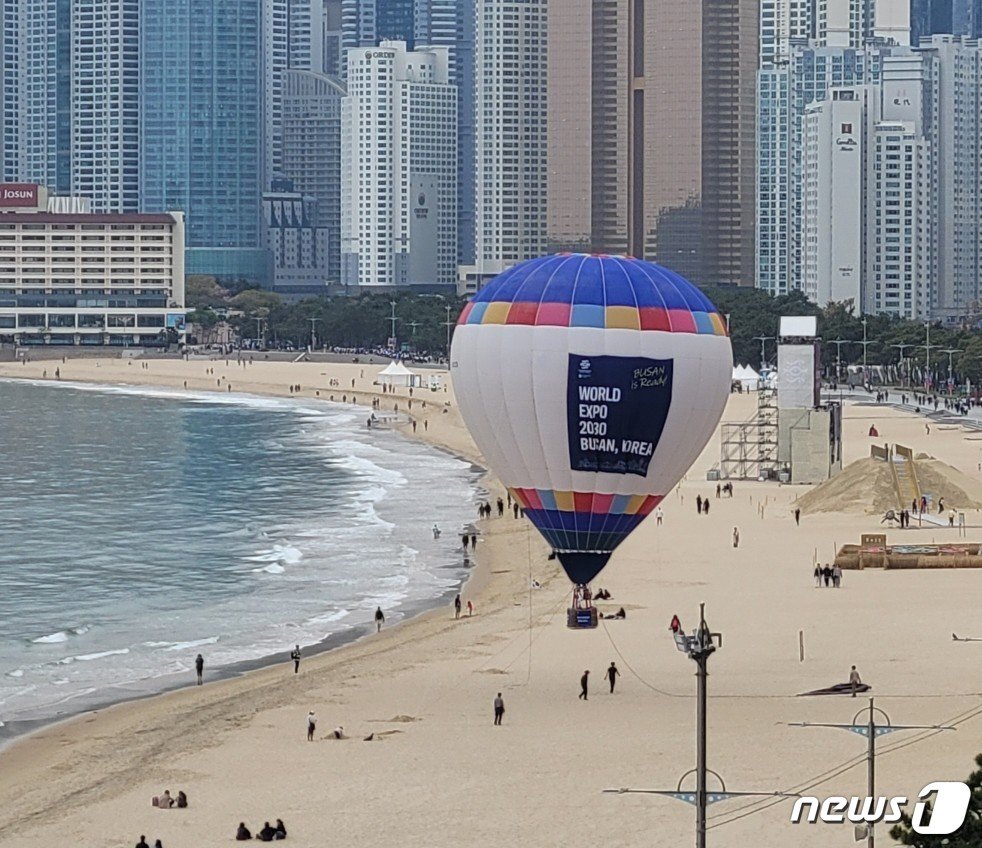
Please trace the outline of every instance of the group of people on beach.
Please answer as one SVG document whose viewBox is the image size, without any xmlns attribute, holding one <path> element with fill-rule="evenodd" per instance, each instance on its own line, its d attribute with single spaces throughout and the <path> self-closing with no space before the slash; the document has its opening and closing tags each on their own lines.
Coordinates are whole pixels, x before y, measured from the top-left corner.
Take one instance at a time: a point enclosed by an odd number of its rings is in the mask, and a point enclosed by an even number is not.
<svg viewBox="0 0 982 848">
<path fill-rule="evenodd" d="M 842 574 L 841 568 L 836 564 L 831 566 L 829 564 L 821 565 L 816 563 L 813 573 L 816 587 L 831 587 L 838 588 L 841 586 Z"/>
<path fill-rule="evenodd" d="M 186 795 L 183 791 L 179 791 L 176 797 L 172 797 L 169 790 L 165 790 L 161 795 L 152 797 L 152 806 L 162 809 L 184 808 L 188 808 L 188 800 Z"/>
<path fill-rule="evenodd" d="M 244 841 L 254 839 L 266 842 L 277 841 L 286 839 L 287 835 L 287 831 L 282 819 L 276 819 L 275 827 L 266 821 L 263 828 L 253 835 L 244 822 L 240 822 L 236 832 L 235 839 L 238 841 Z"/>
</svg>

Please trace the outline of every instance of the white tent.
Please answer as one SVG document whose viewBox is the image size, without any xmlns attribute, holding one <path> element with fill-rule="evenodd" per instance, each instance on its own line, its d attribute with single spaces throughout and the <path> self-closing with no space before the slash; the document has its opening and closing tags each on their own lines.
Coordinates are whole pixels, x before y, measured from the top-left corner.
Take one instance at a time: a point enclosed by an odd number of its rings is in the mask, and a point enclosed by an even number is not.
<svg viewBox="0 0 982 848">
<path fill-rule="evenodd" d="M 377 383 L 382 385 L 408 387 L 417 384 L 417 376 L 399 361 L 393 360 L 388 366 L 379 373 Z"/>
<path fill-rule="evenodd" d="M 732 371 L 732 381 L 740 383 L 743 391 L 753 391 L 758 389 L 761 378 L 760 374 L 751 367 L 746 365 L 736 365 Z"/>
</svg>

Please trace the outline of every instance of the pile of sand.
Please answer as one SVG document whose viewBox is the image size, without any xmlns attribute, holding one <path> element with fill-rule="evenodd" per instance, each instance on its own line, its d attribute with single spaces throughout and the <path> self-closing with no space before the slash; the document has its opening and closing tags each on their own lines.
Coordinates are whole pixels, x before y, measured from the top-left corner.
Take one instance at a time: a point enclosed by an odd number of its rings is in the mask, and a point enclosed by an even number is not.
<svg viewBox="0 0 982 848">
<path fill-rule="evenodd" d="M 887 510 L 900 508 L 889 463 L 865 457 L 847 466 L 837 475 L 797 499 L 796 504 L 804 513 L 829 512 L 857 513 L 883 515 Z M 920 458 L 927 455 L 919 454 L 916 463 L 916 471 L 921 491 L 936 503 L 939 496 L 944 498 L 946 507 L 958 509 L 982 509 L 982 484 L 950 465 L 932 458 Z"/>
</svg>

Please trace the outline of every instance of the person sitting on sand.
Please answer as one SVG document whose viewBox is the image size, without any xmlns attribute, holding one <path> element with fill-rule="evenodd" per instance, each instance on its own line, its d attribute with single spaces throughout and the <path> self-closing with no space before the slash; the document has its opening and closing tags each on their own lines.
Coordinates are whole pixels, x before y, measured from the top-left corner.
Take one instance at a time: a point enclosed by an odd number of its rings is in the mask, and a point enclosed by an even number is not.
<svg viewBox="0 0 982 848">
<path fill-rule="evenodd" d="M 179 791 L 176 801 L 176 806 L 183 809 L 188 807 L 188 800 L 186 795 L 183 791 Z"/>
<path fill-rule="evenodd" d="M 276 819 L 276 829 L 274 839 L 277 840 L 285 839 L 287 835 L 287 831 L 283 822 L 281 819 Z"/>
<path fill-rule="evenodd" d="M 238 841 L 246 841 L 252 839 L 252 835 L 248 828 L 245 826 L 244 822 L 240 822 L 236 832 L 235 839 Z"/>
<path fill-rule="evenodd" d="M 344 738 L 343 730 L 343 726 L 338 726 L 333 730 L 333 735 L 336 740 L 340 740 Z"/>
<path fill-rule="evenodd" d="M 158 807 L 164 809 L 170 809 L 175 805 L 175 801 L 170 794 L 169 790 L 165 790 L 163 794 L 158 797 Z"/>
<path fill-rule="evenodd" d="M 256 839 L 266 842 L 273 841 L 276 831 L 268 822 L 264 822 L 264 826 L 256 835 Z"/>
</svg>

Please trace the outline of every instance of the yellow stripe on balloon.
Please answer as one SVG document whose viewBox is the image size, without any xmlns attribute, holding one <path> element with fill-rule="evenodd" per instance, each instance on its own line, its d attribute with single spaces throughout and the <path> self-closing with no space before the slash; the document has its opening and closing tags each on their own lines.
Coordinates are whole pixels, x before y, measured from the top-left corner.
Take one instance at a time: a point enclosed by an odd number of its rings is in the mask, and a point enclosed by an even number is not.
<svg viewBox="0 0 982 848">
<path fill-rule="evenodd" d="M 570 512 L 574 511 L 574 502 L 573 493 L 570 491 L 555 491 L 554 494 L 558 510 L 563 511 Z"/>
<path fill-rule="evenodd" d="M 626 306 L 606 306 L 605 320 L 606 328 L 612 328 L 640 330 L 640 316 L 637 308 Z"/>
<path fill-rule="evenodd" d="M 506 302 L 492 302 L 487 306 L 482 319 L 482 324 L 505 324 L 512 303 Z"/>
<path fill-rule="evenodd" d="M 631 498 L 625 511 L 628 514 L 637 514 L 646 500 L 647 495 L 633 495 Z"/>
</svg>

